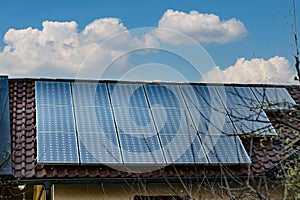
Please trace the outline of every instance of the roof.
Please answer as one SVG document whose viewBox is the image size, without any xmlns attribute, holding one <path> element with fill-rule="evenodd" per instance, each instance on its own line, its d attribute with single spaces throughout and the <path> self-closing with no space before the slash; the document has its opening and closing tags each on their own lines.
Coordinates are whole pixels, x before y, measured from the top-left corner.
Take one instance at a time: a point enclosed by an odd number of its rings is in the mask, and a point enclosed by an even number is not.
<svg viewBox="0 0 300 200">
<path fill-rule="evenodd" d="M 224 172 L 221 166 L 206 166 L 180 165 L 176 166 L 172 165 L 150 172 L 138 174 L 128 172 L 124 172 L 102 165 L 54 165 L 38 164 L 36 158 L 37 151 L 36 138 L 36 117 L 35 94 L 35 79 L 10 79 L 9 84 L 10 116 L 11 128 L 13 176 L 18 179 L 82 178 L 133 178 L 137 177 L 144 178 L 165 178 L 188 177 L 219 177 L 224 174 L 239 176 L 247 176 L 248 172 L 248 165 L 235 165 L 229 166 L 231 172 Z M 272 123 L 279 134 L 277 137 L 252 138 L 246 137 L 241 137 L 243 143 L 251 158 L 252 163 L 250 167 L 251 173 L 259 175 L 275 168 L 282 161 L 287 159 L 296 154 L 300 151 L 299 138 L 296 134 L 299 134 L 300 120 L 300 112 L 299 107 L 295 110 L 291 111 L 286 111 L 266 112 Z M 285 86 L 297 104 L 300 105 L 300 86 Z M 248 84 L 243 86 L 249 87 Z"/>
</svg>

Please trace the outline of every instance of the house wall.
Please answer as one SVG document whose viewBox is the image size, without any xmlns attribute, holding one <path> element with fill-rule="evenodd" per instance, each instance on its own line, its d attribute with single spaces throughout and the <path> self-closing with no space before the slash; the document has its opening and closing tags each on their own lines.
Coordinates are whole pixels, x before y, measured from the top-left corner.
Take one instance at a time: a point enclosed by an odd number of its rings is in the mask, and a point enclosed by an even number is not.
<svg viewBox="0 0 300 200">
<path fill-rule="evenodd" d="M 78 199 L 82 200 L 86 199 L 88 200 L 92 199 L 97 200 L 133 200 L 135 195 L 150 196 L 161 195 L 174 196 L 178 195 L 182 196 L 187 195 L 189 192 L 195 200 L 200 199 L 230 199 L 227 194 L 227 190 L 222 189 L 218 188 L 201 188 L 197 190 L 197 186 L 186 186 L 184 187 L 180 184 L 174 184 L 172 183 L 170 187 L 167 183 L 163 184 L 148 184 L 145 186 L 142 184 L 126 184 L 108 183 L 103 184 L 93 185 L 79 185 L 75 184 L 69 185 L 54 185 L 52 189 L 53 190 L 52 195 L 53 193 L 52 200 L 74 200 Z M 282 188 L 274 190 L 269 190 L 270 199 L 283 199 L 283 192 Z M 238 191 L 234 190 L 231 192 L 233 196 L 240 197 L 251 192 L 244 189 Z M 242 199 L 256 199 L 252 197 L 246 198 Z M 192 187 L 194 189 L 189 189 Z"/>
<path fill-rule="evenodd" d="M 43 186 L 41 185 L 35 185 L 34 188 L 33 193 L 34 191 L 33 198 L 35 200 L 45 199 L 45 198 L 43 190 Z"/>
</svg>

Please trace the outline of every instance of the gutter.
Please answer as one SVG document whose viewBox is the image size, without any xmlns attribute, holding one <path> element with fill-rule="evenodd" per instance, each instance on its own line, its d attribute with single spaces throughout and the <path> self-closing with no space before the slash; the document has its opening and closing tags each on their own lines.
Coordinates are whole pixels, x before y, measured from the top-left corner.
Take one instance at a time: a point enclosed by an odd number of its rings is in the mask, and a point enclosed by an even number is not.
<svg viewBox="0 0 300 200">
<path fill-rule="evenodd" d="M 92 177 L 86 178 L 33 178 L 8 180 L 2 182 L 0 186 L 21 185 L 26 184 L 31 185 L 35 185 L 56 184 L 89 184 L 110 183 L 122 183 L 124 182 L 129 183 L 133 183 L 137 181 L 141 181 L 146 184 L 153 183 L 164 183 L 168 181 L 172 183 L 183 183 L 181 182 L 193 183 L 203 179 L 214 181 L 220 181 L 225 179 L 229 180 L 233 180 L 237 179 L 242 180 L 246 180 L 250 176 L 245 175 L 241 176 L 234 177 L 232 176 L 210 177 L 155 177 L 157 178 L 149 177 L 145 178 L 139 177 L 121 178 L 123 177 L 98 178 L 90 178 Z M 253 176 L 256 178 L 263 176 L 258 174 Z"/>
</svg>

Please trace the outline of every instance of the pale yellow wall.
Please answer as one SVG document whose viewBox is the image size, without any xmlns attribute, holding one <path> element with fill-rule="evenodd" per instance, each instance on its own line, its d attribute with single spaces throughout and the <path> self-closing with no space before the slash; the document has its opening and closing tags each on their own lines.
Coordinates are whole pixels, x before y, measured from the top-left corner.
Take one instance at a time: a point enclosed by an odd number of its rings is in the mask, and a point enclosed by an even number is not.
<svg viewBox="0 0 300 200">
<path fill-rule="evenodd" d="M 218 189 L 214 191 L 214 190 L 205 189 L 201 188 L 198 191 L 196 185 L 190 187 L 194 189 L 192 189 L 183 187 L 181 184 L 172 184 L 172 189 L 166 184 L 149 184 L 145 185 L 141 184 L 126 184 L 104 183 L 106 184 L 90 185 L 54 185 L 52 189 L 54 195 L 52 199 L 57 200 L 86 200 L 133 200 L 135 195 L 151 195 L 149 196 L 158 195 L 184 195 L 190 193 L 194 199 L 228 199 L 225 190 Z M 271 200 L 272 199 L 282 199 L 283 190 L 272 190 L 269 192 L 272 196 Z M 237 194 L 238 192 L 232 190 L 232 194 Z M 248 192 L 243 190 L 240 192 Z"/>
<path fill-rule="evenodd" d="M 41 199 L 45 199 L 44 193 L 43 190 L 44 189 L 42 185 L 35 185 L 34 188 L 34 192 L 33 199 L 35 200 L 39 200 L 40 195 L 41 195 Z"/>
<path fill-rule="evenodd" d="M 131 184 L 125 185 L 127 184 L 120 184 L 106 183 L 102 186 L 101 184 L 97 185 L 54 185 L 54 200 L 70 200 L 79 199 L 112 200 L 132 200 L 135 195 L 177 195 L 165 184 L 149 184 L 145 186 L 141 184 L 135 184 L 133 187 Z M 183 188 L 178 185 L 173 185 L 174 189 L 176 190 L 177 194 L 182 195 L 186 194 Z"/>
</svg>

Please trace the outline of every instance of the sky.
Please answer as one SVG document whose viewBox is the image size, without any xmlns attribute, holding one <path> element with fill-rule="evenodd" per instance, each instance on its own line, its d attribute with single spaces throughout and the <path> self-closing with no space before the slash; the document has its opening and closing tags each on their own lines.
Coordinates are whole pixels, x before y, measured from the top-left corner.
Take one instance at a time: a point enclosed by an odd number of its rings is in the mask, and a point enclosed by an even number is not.
<svg viewBox="0 0 300 200">
<path fill-rule="evenodd" d="M 293 35 L 294 28 L 292 0 L 281 1 L 263 0 L 244 1 L 232 0 L 225 1 L 209 0 L 175 0 L 153 1 L 133 0 L 123 1 L 119 0 L 101 1 L 92 0 L 80 1 L 44 1 L 28 0 L 24 1 L 10 0 L 0 0 L 0 73 L 13 77 L 63 78 L 94 79 L 115 79 L 160 81 L 215 82 L 250 83 L 280 83 L 297 84 L 293 80 L 295 76 L 293 56 L 296 50 Z M 298 18 L 300 10 L 296 14 L 297 20 L 296 27 L 300 27 Z M 296 0 L 296 9 L 300 8 L 299 4 Z"/>
</svg>

